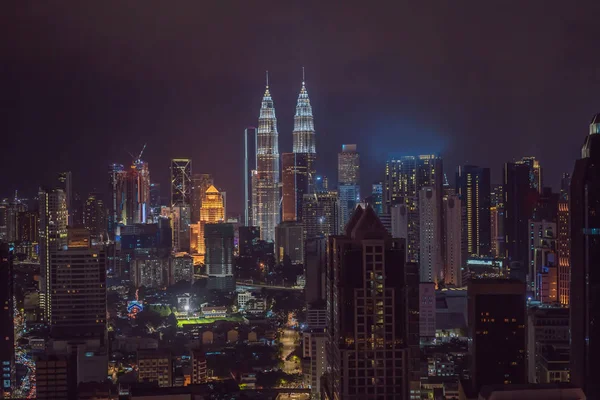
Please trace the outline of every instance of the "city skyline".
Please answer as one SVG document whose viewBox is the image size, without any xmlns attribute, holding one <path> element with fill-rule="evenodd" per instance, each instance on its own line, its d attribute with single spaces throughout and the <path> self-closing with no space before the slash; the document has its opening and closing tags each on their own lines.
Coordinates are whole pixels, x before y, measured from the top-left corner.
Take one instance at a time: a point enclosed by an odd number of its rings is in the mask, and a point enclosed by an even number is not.
<svg viewBox="0 0 600 400">
<path fill-rule="evenodd" d="M 7 37 L 14 37 L 22 46 L 3 53 L 5 95 L 19 112 L 6 114 L 6 130 L 15 136 L 8 143 L 8 156 L 0 162 L 0 168 L 8 172 L 17 162 L 18 149 L 27 148 L 33 160 L 29 166 L 7 175 L 4 198 L 18 189 L 30 197 L 58 171 L 73 170 L 74 186 L 83 193 L 105 187 L 104 172 L 108 163 L 127 159 L 127 153 L 149 143 L 145 156 L 155 179 L 167 192 L 171 157 L 193 158 L 195 171 L 214 174 L 222 189 L 228 191 L 232 210 L 242 213 L 242 152 L 244 127 L 255 124 L 264 69 L 271 72 L 271 89 L 277 105 L 281 153 L 291 151 L 294 110 L 304 65 L 314 113 L 318 120 L 317 146 L 321 155 L 334 152 L 341 143 L 357 143 L 365 162 L 364 177 L 379 175 L 388 153 L 417 154 L 441 153 L 448 172 L 467 163 L 492 168 L 491 183 L 500 183 L 503 162 L 533 155 L 544 165 L 546 181 L 556 189 L 562 172 L 570 172 L 580 144 L 577 133 L 599 106 L 594 98 L 598 88 L 593 72 L 600 59 L 588 49 L 598 30 L 591 18 L 597 3 L 564 9 L 556 3 L 543 2 L 547 20 L 536 34 L 529 24 L 539 7 L 534 1 L 522 6 L 518 17 L 509 4 L 486 14 L 488 29 L 475 23 L 483 5 L 439 10 L 447 18 L 441 22 L 426 5 L 417 5 L 409 12 L 398 4 L 394 13 L 371 10 L 382 21 L 376 25 L 345 12 L 334 21 L 343 27 L 350 23 L 355 30 L 321 28 L 334 10 L 328 5 L 316 11 L 310 2 L 296 14 L 275 7 L 271 12 L 286 24 L 241 7 L 235 9 L 231 21 L 224 21 L 226 12 L 217 5 L 213 11 L 218 29 L 234 24 L 241 29 L 252 19 L 264 25 L 269 33 L 252 32 L 237 43 L 228 34 L 214 44 L 197 42 L 197 32 L 217 29 L 212 23 L 200 28 L 196 18 L 200 10 L 192 6 L 185 14 L 154 5 L 133 24 L 127 11 L 106 3 L 96 19 L 110 34 L 103 36 L 83 22 L 89 9 L 76 4 L 66 9 L 16 7 L 13 18 L 6 25 Z M 255 52 L 257 63 L 206 62 L 195 54 L 212 51 L 232 54 L 236 58 Z M 181 26 L 167 38 L 158 40 L 144 23 L 154 11 L 163 15 L 157 22 L 161 28 Z M 482 44 L 501 40 L 491 27 L 501 24 L 514 27 L 501 47 Z M 334 177 L 335 161 L 322 156 L 318 168 L 328 177 Z M 301 35 L 301 16 L 313 16 L 316 27 Z M 406 21 L 385 28 L 389 15 L 411 15 Z M 479 141 L 503 137 L 491 154 Z M 46 35 L 46 21 L 65 20 L 57 31 Z M 174 53 L 168 65 L 155 58 L 166 51 Z M 221 152 L 208 151 L 202 142 L 210 138 Z M 462 57 L 469 48 L 481 49 L 477 56 Z M 332 43 L 351 43 L 354 50 L 334 47 Z M 547 46 L 551 43 L 579 43 L 573 47 Z M 438 26 L 435 34 L 422 31 L 422 26 Z M 372 182 L 362 179 L 361 188 L 366 194 Z M 419 37 L 418 41 L 393 41 L 397 37 Z M 21 30 L 35 22 L 39 30 Z M 82 38 L 81 43 L 73 40 L 75 30 Z M 108 46 L 115 46 L 114 54 L 103 51 Z M 210 170 L 218 160 L 225 167 Z M 124 51 L 130 56 L 126 61 L 119 58 Z M 276 48 L 278 52 L 265 53 L 267 48 Z M 75 84 L 64 85 L 64 76 Z M 106 23 L 116 13 L 116 22 Z M 574 23 L 581 29 L 568 29 Z"/>
</svg>

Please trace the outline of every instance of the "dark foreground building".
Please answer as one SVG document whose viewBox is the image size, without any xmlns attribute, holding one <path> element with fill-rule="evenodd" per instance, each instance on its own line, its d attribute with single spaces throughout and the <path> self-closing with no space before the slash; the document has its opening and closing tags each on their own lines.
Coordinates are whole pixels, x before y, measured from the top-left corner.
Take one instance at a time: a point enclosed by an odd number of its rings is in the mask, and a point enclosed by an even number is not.
<svg viewBox="0 0 600 400">
<path fill-rule="evenodd" d="M 570 303 L 571 317 L 571 381 L 583 389 L 589 399 L 600 398 L 600 366 L 598 362 L 600 355 L 600 320 L 596 320 L 600 315 L 600 269 L 598 263 L 600 263 L 600 113 L 592 119 L 589 133 L 582 148 L 582 157 L 576 161 L 571 183 L 570 196 L 571 224 L 570 230 L 571 240 L 571 299 Z"/>
<path fill-rule="evenodd" d="M 370 206 L 364 210 L 359 206 L 355 211 L 346 227 L 344 236 L 330 236 L 327 272 L 327 300 L 330 312 L 329 321 L 331 374 L 326 389 L 328 398 L 349 400 L 370 398 L 407 399 L 409 390 L 410 346 L 419 344 L 412 342 L 408 330 L 407 275 L 405 262 L 406 256 L 406 247 L 404 239 L 393 239 Z"/>
</svg>

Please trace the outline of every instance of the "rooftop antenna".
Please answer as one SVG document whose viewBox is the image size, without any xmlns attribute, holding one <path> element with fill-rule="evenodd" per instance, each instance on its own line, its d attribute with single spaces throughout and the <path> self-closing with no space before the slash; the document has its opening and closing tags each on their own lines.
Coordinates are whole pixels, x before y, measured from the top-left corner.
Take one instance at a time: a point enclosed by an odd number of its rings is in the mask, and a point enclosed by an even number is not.
<svg viewBox="0 0 600 400">
<path fill-rule="evenodd" d="M 269 74 L 267 69 L 266 74 L 266 86 L 268 89 L 269 85 Z"/>
<path fill-rule="evenodd" d="M 306 68 L 302 67 L 302 76 L 303 74 L 302 81 L 303 86 L 305 83 L 305 69 Z"/>
</svg>

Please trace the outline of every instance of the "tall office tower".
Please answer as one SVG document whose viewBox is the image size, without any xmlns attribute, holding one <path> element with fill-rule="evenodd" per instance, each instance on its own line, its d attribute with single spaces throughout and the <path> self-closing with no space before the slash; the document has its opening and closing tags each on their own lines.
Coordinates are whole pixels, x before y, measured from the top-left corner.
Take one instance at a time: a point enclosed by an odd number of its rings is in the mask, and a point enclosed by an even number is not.
<svg viewBox="0 0 600 400">
<path fill-rule="evenodd" d="M 170 205 L 172 209 L 178 208 L 176 215 L 180 221 L 175 221 L 174 225 L 178 227 L 177 231 L 173 231 L 173 235 L 179 235 L 178 245 L 175 251 L 190 251 L 190 225 L 192 216 L 191 214 L 193 186 L 192 177 L 192 159 L 172 159 L 170 168 L 171 180 L 171 198 Z"/>
<path fill-rule="evenodd" d="M 122 220 L 125 225 L 141 223 L 145 223 L 150 214 L 150 176 L 148 163 L 139 159 L 134 160 L 130 168 L 126 173 L 124 179 L 124 201 Z"/>
<path fill-rule="evenodd" d="M 0 302 L 2 306 L 0 313 L 0 361 L 2 364 L 2 398 L 10 399 L 15 385 L 14 373 L 15 369 L 14 361 L 15 357 L 13 306 L 13 265 L 12 254 L 7 243 L 0 243 L 0 283 L 2 290 L 0 290 Z"/>
<path fill-rule="evenodd" d="M 505 247 L 504 224 L 505 216 L 503 196 L 503 186 L 500 184 L 494 184 L 491 189 L 490 204 L 490 217 L 491 241 L 490 250 L 493 257 L 505 257 L 506 252 Z"/>
<path fill-rule="evenodd" d="M 66 204 L 69 215 L 68 218 L 68 226 L 73 226 L 73 202 L 72 175 L 71 171 L 66 171 L 58 173 L 58 180 L 59 184 L 58 187 L 64 191 L 66 199 Z"/>
<path fill-rule="evenodd" d="M 205 238 L 205 225 L 211 223 L 217 223 L 224 222 L 225 218 L 225 213 L 222 195 L 212 184 L 206 191 L 204 195 L 204 198 L 200 212 L 200 220 L 198 224 L 199 228 L 198 233 L 198 242 L 197 246 L 198 250 L 198 254 L 203 255 L 206 253 Z"/>
<path fill-rule="evenodd" d="M 80 246 L 69 246 L 68 249 L 50 251 L 50 267 L 52 278 L 50 289 L 52 293 L 50 304 L 50 330 L 52 337 L 56 339 L 93 338 L 104 340 L 106 332 L 106 314 L 107 310 L 106 287 L 106 255 L 103 249 Z"/>
<path fill-rule="evenodd" d="M 536 274 L 535 279 L 535 298 L 543 304 L 557 304 L 559 301 L 559 282 L 558 269 L 559 269 L 556 244 L 556 224 L 546 224 L 545 221 L 531 225 L 537 225 L 531 231 L 535 233 L 536 239 L 534 247 L 533 270 Z M 543 228 L 542 232 L 535 232 L 538 228 Z"/>
<path fill-rule="evenodd" d="M 309 193 L 309 183 L 311 180 L 309 173 L 309 166 L 310 158 L 307 153 L 282 153 L 282 221 L 302 221 L 303 217 L 302 210 L 303 195 Z"/>
<path fill-rule="evenodd" d="M 303 209 L 304 216 L 303 221 L 305 233 L 305 237 L 308 238 L 319 236 L 326 236 L 337 235 L 340 229 L 339 208 L 339 200 L 337 192 L 332 191 L 304 195 L 303 200 Z"/>
<path fill-rule="evenodd" d="M 304 75 L 301 90 L 298 96 L 296 110 L 294 118 L 293 143 L 293 153 L 301 155 L 301 162 L 297 161 L 295 165 L 300 165 L 303 171 L 305 170 L 306 182 L 306 187 L 302 186 L 306 191 L 297 196 L 300 205 L 302 201 L 302 197 L 304 193 L 314 193 L 315 166 L 316 160 L 316 138 L 311 103 L 305 86 Z"/>
<path fill-rule="evenodd" d="M 328 191 L 329 189 L 327 176 L 319 175 L 317 175 L 314 180 L 314 191 L 317 192 Z"/>
<path fill-rule="evenodd" d="M 443 256 L 441 215 L 442 206 L 435 188 L 427 186 L 422 188 L 419 193 L 420 237 L 420 266 L 421 282 L 433 282 L 437 286 L 440 281 L 443 281 Z"/>
<path fill-rule="evenodd" d="M 44 311 L 44 315 L 47 322 L 50 322 L 51 286 L 50 253 L 60 249 L 67 245 L 67 227 L 68 215 L 65 192 L 60 189 L 49 190 L 40 188 L 38 195 L 40 219 L 39 228 L 40 273 L 41 286 L 40 289 L 40 306 Z"/>
<path fill-rule="evenodd" d="M 310 305 L 321 305 L 325 300 L 325 291 L 327 252 L 327 238 L 323 236 L 319 237 L 308 238 L 305 242 L 305 278 L 306 282 L 305 287 L 305 296 L 306 302 L 309 306 L 308 312 L 310 315 Z"/>
<path fill-rule="evenodd" d="M 600 326 L 595 321 L 600 309 L 600 299 L 597 295 L 600 291 L 600 270 L 597 266 L 600 259 L 600 186 L 600 114 L 596 114 L 591 122 L 589 134 L 586 138 L 583 146 L 581 159 L 576 161 L 571 181 L 569 198 L 570 206 L 571 268 L 570 306 L 571 314 L 571 382 L 583 389 L 589 399 L 600 397 L 600 382 L 597 377 L 600 371 L 600 365 L 597 361 L 600 350 Z"/>
<path fill-rule="evenodd" d="M 160 387 L 171 387 L 173 382 L 173 366 L 171 353 L 167 350 L 162 349 L 160 350 L 138 350 L 137 354 L 138 378 L 138 382 L 155 382 Z"/>
<path fill-rule="evenodd" d="M 200 211 L 202 206 L 202 202 L 208 188 L 214 184 L 214 180 L 210 174 L 204 174 L 194 173 L 192 176 L 192 208 L 191 206 L 192 214 L 192 223 L 198 223 L 200 220 Z"/>
<path fill-rule="evenodd" d="M 331 374 L 328 384 L 332 399 L 396 398 L 409 399 L 409 347 L 413 345 L 408 331 L 407 276 L 405 261 L 405 245 L 402 239 L 392 239 L 371 207 L 363 209 L 359 205 L 346 226 L 345 235 L 329 237 L 327 276 L 327 297 L 329 317 L 330 358 Z M 363 375 L 369 379 L 355 378 Z"/>
<path fill-rule="evenodd" d="M 467 165 L 465 166 L 458 166 L 456 174 L 456 191 L 461 201 L 462 206 L 465 210 L 465 220 L 463 221 L 467 256 L 477 255 L 480 256 L 487 256 L 490 252 L 491 242 L 490 209 L 491 204 L 490 199 L 491 190 L 490 181 L 490 169 Z"/>
<path fill-rule="evenodd" d="M 252 202 L 253 211 L 257 211 L 252 225 L 259 226 L 261 234 L 261 239 L 273 242 L 275 235 L 275 227 L 280 221 L 280 200 L 279 177 L 279 157 L 277 123 L 274 107 L 267 79 L 267 84 L 260 111 L 257 135 L 257 170 L 253 185 L 254 197 Z"/>
<path fill-rule="evenodd" d="M 444 243 L 444 281 L 446 285 L 458 287 L 462 287 L 462 211 L 461 202 L 457 195 L 447 195 L 443 197 Z"/>
<path fill-rule="evenodd" d="M 468 319 L 472 382 L 474 393 L 478 393 L 481 387 L 485 385 L 518 384 L 527 383 L 526 352 L 527 339 L 525 326 L 526 320 L 526 310 L 525 285 L 521 282 L 508 279 L 477 279 L 469 282 L 468 289 Z"/>
<path fill-rule="evenodd" d="M 253 175 L 256 171 L 257 167 L 257 131 L 255 127 L 247 127 L 244 132 L 244 226 L 253 226 L 252 199 L 253 188 L 252 184 L 253 180 Z"/>
<path fill-rule="evenodd" d="M 286 256 L 290 258 L 290 262 L 295 265 L 304 264 L 304 227 L 302 223 L 293 221 L 285 221 L 276 226 L 275 249 L 276 261 L 282 263 Z"/>
<path fill-rule="evenodd" d="M 209 223 L 204 226 L 204 232 L 206 247 L 206 252 L 205 263 L 207 267 L 207 274 L 209 277 L 208 287 L 212 289 L 226 290 L 228 291 L 236 289 L 233 274 L 234 229 L 232 224 L 226 223 Z"/>
<path fill-rule="evenodd" d="M 571 247 L 571 239 L 569 229 L 570 214 L 569 201 L 569 194 L 571 178 L 569 173 L 564 173 L 561 182 L 560 198 L 558 203 L 557 224 L 557 243 L 558 265 L 559 289 L 559 302 L 567 307 L 570 303 L 570 283 Z"/>
<path fill-rule="evenodd" d="M 538 276 L 541 271 L 536 268 L 536 249 L 546 246 L 544 245 L 551 239 L 555 251 L 555 243 L 557 228 L 556 223 L 554 222 L 543 220 L 537 221 L 529 218 L 528 223 L 528 255 L 527 274 L 528 290 L 530 290 L 534 293 L 537 293 L 537 280 Z M 537 261 L 539 266 L 540 260 Z"/>
<path fill-rule="evenodd" d="M 123 221 L 123 214 L 126 198 L 125 183 L 126 173 L 122 164 L 110 164 L 108 168 L 109 180 L 109 194 L 110 198 L 107 205 L 108 210 L 107 227 L 109 239 L 115 242 L 118 231 L 118 227 Z"/>
<path fill-rule="evenodd" d="M 360 174 L 359 170 L 360 166 L 360 158 L 355 144 L 344 144 L 342 147 L 342 152 L 338 154 L 338 188 L 340 203 L 340 224 L 342 228 L 349 220 L 356 206 L 361 201 L 359 184 Z"/>
<path fill-rule="evenodd" d="M 139 158 L 133 162 L 138 173 L 138 199 L 139 205 L 138 205 L 140 217 L 140 223 L 146 223 L 148 218 L 150 215 L 150 184 L 151 186 L 150 177 L 149 166 L 148 162 L 142 160 L 138 157 Z"/>
<path fill-rule="evenodd" d="M 527 164 L 511 163 L 506 163 L 504 167 L 503 200 L 505 211 L 505 216 L 504 223 L 506 242 L 506 255 L 512 263 L 518 263 L 525 267 L 528 261 L 529 249 L 527 237 L 528 233 L 528 221 L 532 214 L 536 199 L 537 193 L 530 187 L 530 168 Z"/>
<path fill-rule="evenodd" d="M 159 213 L 160 215 L 161 200 L 162 202 L 161 195 L 161 187 L 160 183 L 151 183 L 150 188 L 150 206 L 152 209 L 154 214 L 158 215 Z"/>
<path fill-rule="evenodd" d="M 420 246 L 419 248 L 420 238 L 418 200 L 418 195 L 421 189 L 426 186 L 434 187 L 439 198 L 438 204 L 441 204 L 441 199 L 443 178 L 442 161 L 441 157 L 434 155 L 422 155 L 418 156 L 407 156 L 389 160 L 386 164 L 386 179 L 384 183 L 384 208 L 389 211 L 394 204 L 405 204 L 409 210 L 408 221 L 408 230 L 407 249 L 409 262 L 419 262 Z"/>
<path fill-rule="evenodd" d="M 372 191 L 371 195 L 372 199 L 372 206 L 377 215 L 381 215 L 383 212 L 383 182 L 372 183 Z"/>
<path fill-rule="evenodd" d="M 39 213 L 36 211 L 25 211 L 23 212 L 19 212 L 18 216 L 17 225 L 17 240 L 22 242 L 26 242 L 37 243 L 39 240 Z"/>
<path fill-rule="evenodd" d="M 543 189 L 543 182 L 542 169 L 538 160 L 534 157 L 524 157 L 515 163 L 521 165 L 527 165 L 529 172 L 529 182 L 530 188 L 539 193 L 542 193 Z"/>
<path fill-rule="evenodd" d="M 92 236 L 102 235 L 105 231 L 106 224 L 105 217 L 105 208 L 103 200 L 99 193 L 90 193 L 85 202 L 83 216 L 83 223 L 85 228 L 89 231 Z"/>
<path fill-rule="evenodd" d="M 170 168 L 171 178 L 171 200 L 170 204 L 172 207 L 177 206 L 190 206 L 192 203 L 192 159 L 172 159 Z"/>
</svg>

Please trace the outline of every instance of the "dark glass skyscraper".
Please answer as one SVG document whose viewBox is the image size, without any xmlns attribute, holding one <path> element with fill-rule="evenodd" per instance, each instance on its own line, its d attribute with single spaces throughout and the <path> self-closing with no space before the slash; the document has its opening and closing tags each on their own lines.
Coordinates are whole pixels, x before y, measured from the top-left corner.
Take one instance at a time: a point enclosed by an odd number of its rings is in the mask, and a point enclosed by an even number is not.
<svg viewBox="0 0 600 400">
<path fill-rule="evenodd" d="M 171 199 L 170 206 L 191 206 L 192 200 L 192 159 L 171 159 Z"/>
<path fill-rule="evenodd" d="M 330 237 L 329 244 L 327 274 L 327 293 L 331 372 L 328 384 L 332 399 L 398 398 L 407 400 L 409 392 L 409 349 L 415 337 L 409 336 L 407 272 L 405 262 L 405 243 L 403 239 L 393 239 L 372 209 L 357 207 L 346 227 L 345 235 Z"/>
<path fill-rule="evenodd" d="M 582 150 L 581 158 L 576 161 L 570 187 L 570 192 L 571 278 L 570 304 L 571 320 L 571 381 L 583 389 L 589 399 L 600 398 L 600 365 L 597 361 L 600 357 L 600 299 L 600 269 L 598 265 L 600 261 L 600 113 L 591 121 L 589 134 L 586 138 Z"/>
<path fill-rule="evenodd" d="M 252 193 L 253 189 L 252 184 L 252 176 L 256 173 L 257 165 L 257 132 L 255 127 L 247 127 L 244 132 L 244 208 L 244 226 L 251 226 L 253 222 L 252 209 Z"/>
<path fill-rule="evenodd" d="M 469 165 L 457 167 L 456 178 L 456 192 L 460 199 L 464 212 L 463 224 L 467 255 L 469 256 L 473 255 L 486 256 L 490 254 L 491 239 L 490 216 L 490 169 Z"/>
<path fill-rule="evenodd" d="M 304 194 L 307 194 L 309 190 L 309 164 L 310 158 L 308 153 L 283 153 L 282 158 L 282 221 L 302 221 L 303 217 L 302 203 Z"/>
<path fill-rule="evenodd" d="M 526 265 L 529 257 L 528 222 L 532 214 L 537 198 L 537 191 L 531 188 L 530 183 L 530 168 L 527 164 L 519 163 L 506 163 L 504 167 L 503 198 L 505 214 L 504 228 L 506 239 L 506 254 L 510 261 L 514 263 L 521 263 L 523 269 Z"/>
</svg>

